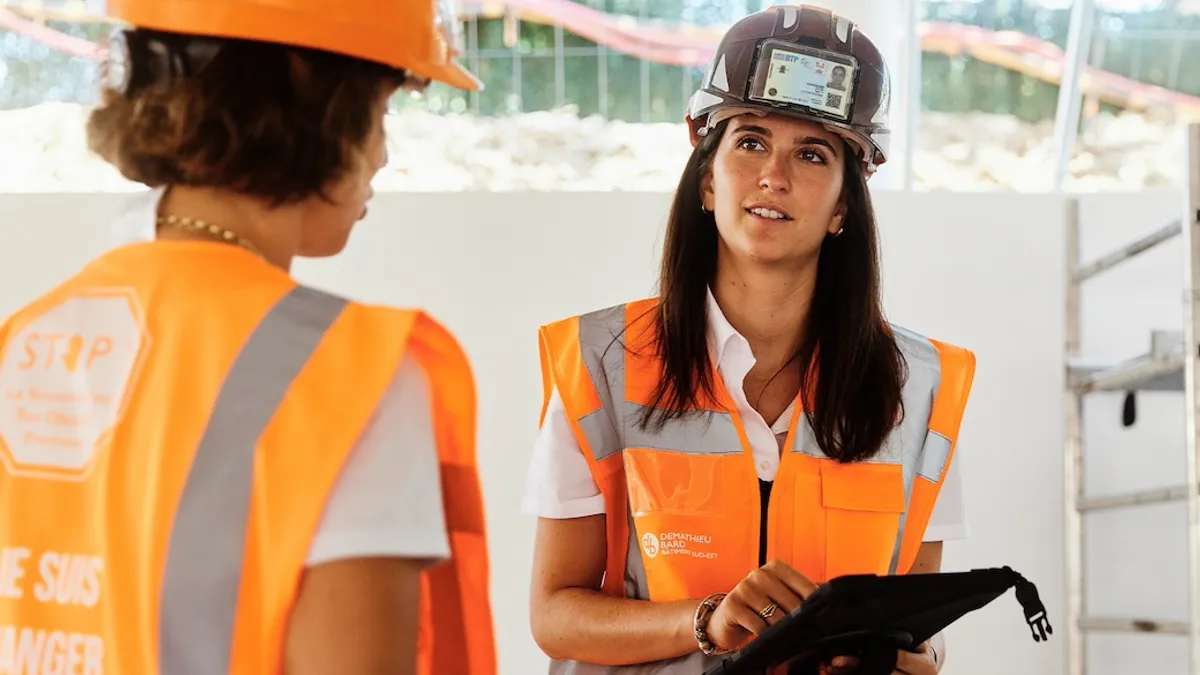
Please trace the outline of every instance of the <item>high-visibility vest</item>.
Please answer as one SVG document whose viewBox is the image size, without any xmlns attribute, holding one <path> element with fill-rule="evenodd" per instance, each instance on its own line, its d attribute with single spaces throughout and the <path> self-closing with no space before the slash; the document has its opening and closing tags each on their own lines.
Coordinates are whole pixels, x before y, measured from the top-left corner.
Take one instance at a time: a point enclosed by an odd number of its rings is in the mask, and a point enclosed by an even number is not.
<svg viewBox="0 0 1200 675">
<path fill-rule="evenodd" d="M 849 573 L 904 574 L 912 567 L 949 464 L 974 375 L 975 357 L 970 351 L 891 327 L 910 372 L 903 388 L 904 416 L 877 455 L 864 462 L 841 463 L 828 458 L 817 445 L 806 415 L 796 404 L 763 524 L 759 481 L 742 421 L 720 378 L 714 378 L 715 400 L 701 400 L 696 414 L 669 421 L 659 432 L 639 428 L 638 415 L 647 408 L 659 376 L 653 329 L 655 299 L 629 303 L 548 324 L 538 331 L 546 396 L 557 389 L 575 435 L 606 504 L 607 557 L 601 592 L 613 596 L 655 601 L 699 600 L 714 592 L 728 592 L 761 563 L 760 539 L 766 536 L 765 560 L 781 559 L 816 583 Z M 675 663 L 646 665 L 655 673 L 695 673 L 716 663 L 698 652 Z M 643 668 L 612 668 L 558 661 L 552 673 L 643 673 Z"/>
<path fill-rule="evenodd" d="M 495 674 L 484 515 L 475 457 L 475 391 L 468 360 L 450 334 L 424 313 L 365 306 L 304 286 L 242 249 L 219 243 L 161 241 L 117 248 L 7 320 L 0 333 L 0 673 L 95 675 L 263 674 L 281 672 L 282 644 L 313 535 L 341 470 L 407 352 L 428 370 L 452 559 L 423 574 L 418 661 L 421 673 Z"/>
</svg>

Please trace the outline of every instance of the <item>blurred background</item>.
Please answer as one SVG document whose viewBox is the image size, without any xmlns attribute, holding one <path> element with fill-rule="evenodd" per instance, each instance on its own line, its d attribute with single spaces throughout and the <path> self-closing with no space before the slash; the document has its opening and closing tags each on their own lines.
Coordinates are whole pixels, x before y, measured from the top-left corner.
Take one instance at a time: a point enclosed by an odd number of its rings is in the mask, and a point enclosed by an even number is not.
<svg viewBox="0 0 1200 675">
<path fill-rule="evenodd" d="M 769 4 L 760 0 L 467 0 L 462 2 L 464 59 L 487 85 L 485 91 L 469 95 L 437 87 L 421 100 L 396 99 L 395 143 L 412 143 L 381 182 L 396 190 L 522 189 L 669 190 L 688 148 L 685 137 L 663 125 L 677 125 L 722 30 L 737 18 Z M 1053 127 L 1071 23 L 1071 0 L 931 0 L 855 1 L 846 9 L 871 8 L 860 20 L 893 51 L 893 74 L 910 95 L 896 98 L 897 119 L 913 118 L 916 145 L 892 180 L 920 189 L 1039 191 L 1047 186 L 1041 171 L 1055 158 Z M 1171 122 L 1200 108 L 1200 1 L 1195 0 L 1099 0 L 1088 26 L 1079 83 L 1083 96 L 1079 140 L 1068 150 L 1065 189 L 1095 191 L 1178 186 L 1178 145 L 1172 155 Z M 29 21 L 12 11 L 0 17 L 0 129 L 6 152 L 35 157 L 36 169 L 0 169 L 0 190 L 127 190 L 118 177 L 83 156 L 76 130 L 81 108 L 92 101 L 105 24 L 62 20 Z M 84 0 L 13 2 L 13 8 L 40 6 L 42 16 L 69 18 L 87 8 Z M 449 158 L 438 150 L 450 137 L 477 139 L 478 151 Z M 915 82 L 908 82 L 904 56 L 916 61 Z M 59 159 L 80 165 L 64 170 Z M 420 177 L 406 170 L 420 164 Z"/>
<path fill-rule="evenodd" d="M 955 624 L 949 632 L 950 675 L 1154 673 L 1200 675 L 1200 643 L 1192 635 L 1200 566 L 1200 521 L 1188 522 L 1188 449 L 1195 450 L 1196 418 L 1185 414 L 1184 280 L 1198 265 L 1178 235 L 1200 205 L 1200 143 L 1186 143 L 1185 125 L 1200 118 L 1200 0 L 826 0 L 822 4 L 860 22 L 887 54 L 893 75 L 894 156 L 871 184 L 882 227 L 887 311 L 898 325 L 976 350 L 980 365 L 955 461 L 963 462 L 971 536 L 946 545 L 945 570 L 1011 565 L 1038 585 L 1056 632 L 1047 644 L 1034 643 L 1011 594 Z M 541 323 L 653 293 L 661 228 L 690 146 L 681 120 L 722 31 L 738 18 L 771 4 L 761 0 L 460 0 L 465 63 L 484 80 L 486 90 L 469 96 L 434 86 L 422 99 L 396 97 L 388 120 L 390 164 L 377 178 L 379 195 L 343 256 L 296 265 L 298 279 L 366 301 L 427 307 L 459 336 L 475 364 L 480 400 L 479 450 L 487 500 L 501 672 L 514 675 L 545 672 L 545 658 L 529 637 L 527 593 L 534 522 L 518 510 L 542 399 L 535 330 Z M 109 26 L 87 18 L 95 0 L 0 0 L 0 313 L 13 311 L 122 239 L 106 223 L 138 189 L 87 151 L 83 131 Z M 1121 263 L 1093 277 L 1076 269 L 1114 252 Z"/>
</svg>

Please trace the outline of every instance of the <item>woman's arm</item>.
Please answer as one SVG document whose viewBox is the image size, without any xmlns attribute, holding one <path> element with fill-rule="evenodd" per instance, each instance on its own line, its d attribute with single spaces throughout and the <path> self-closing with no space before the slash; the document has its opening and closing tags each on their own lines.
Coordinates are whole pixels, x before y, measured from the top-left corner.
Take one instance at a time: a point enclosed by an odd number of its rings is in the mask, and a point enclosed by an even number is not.
<svg viewBox="0 0 1200 675">
<path fill-rule="evenodd" d="M 416 671 L 421 572 L 451 555 L 446 529 L 430 387 L 425 371 L 412 355 L 405 355 L 372 420 L 348 458 L 331 493 L 308 551 L 307 564 L 287 626 L 284 649 L 285 675 L 410 675 Z"/>
<path fill-rule="evenodd" d="M 671 603 L 653 603 L 601 595 L 600 591 L 607 553 L 605 503 L 576 439 L 559 393 L 555 389 L 550 396 L 530 465 L 528 490 L 522 509 L 538 518 L 530 596 L 532 637 L 549 657 L 605 665 L 631 665 L 678 657 L 700 650 L 693 631 L 693 617 L 700 600 Z"/>
<path fill-rule="evenodd" d="M 909 574 L 918 574 L 937 573 L 941 571 L 943 548 L 943 542 L 939 541 L 933 542 L 927 542 L 922 543 Z"/>
<path fill-rule="evenodd" d="M 416 645 L 421 572 L 427 567 L 423 561 L 381 557 L 338 561 L 311 567 L 305 572 L 289 622 L 284 647 L 284 672 L 288 675 L 333 675 L 341 673 L 368 675 L 411 675 L 416 672 Z"/>
<path fill-rule="evenodd" d="M 606 561 L 606 516 L 596 515 L 570 519 L 539 518 L 536 539 L 531 588 L 531 628 L 536 643 L 550 658 L 576 660 L 597 665 L 632 665 L 679 657 L 699 650 L 693 628 L 693 619 L 699 600 L 657 603 L 604 596 L 599 591 Z"/>
</svg>

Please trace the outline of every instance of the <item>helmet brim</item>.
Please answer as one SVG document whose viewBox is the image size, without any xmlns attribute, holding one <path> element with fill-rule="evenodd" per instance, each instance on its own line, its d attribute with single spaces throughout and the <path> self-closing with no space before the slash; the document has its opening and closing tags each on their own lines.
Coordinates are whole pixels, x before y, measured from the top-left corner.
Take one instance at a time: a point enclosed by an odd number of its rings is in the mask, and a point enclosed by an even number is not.
<svg viewBox="0 0 1200 675">
<path fill-rule="evenodd" d="M 460 64 L 453 62 L 443 64 L 429 65 L 418 68 L 414 68 L 410 70 L 413 74 L 423 78 L 443 83 L 463 91 L 474 92 L 482 91 L 484 87 L 480 79 Z"/>
</svg>

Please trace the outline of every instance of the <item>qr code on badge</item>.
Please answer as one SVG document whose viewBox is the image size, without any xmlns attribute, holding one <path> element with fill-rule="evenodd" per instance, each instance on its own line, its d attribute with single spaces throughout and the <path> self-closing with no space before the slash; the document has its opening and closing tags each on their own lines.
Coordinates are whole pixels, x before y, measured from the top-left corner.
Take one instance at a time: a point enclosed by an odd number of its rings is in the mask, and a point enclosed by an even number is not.
<svg viewBox="0 0 1200 675">
<path fill-rule="evenodd" d="M 834 93 L 828 93 L 827 96 L 826 106 L 834 108 L 841 108 L 842 104 L 842 95 Z"/>
</svg>

